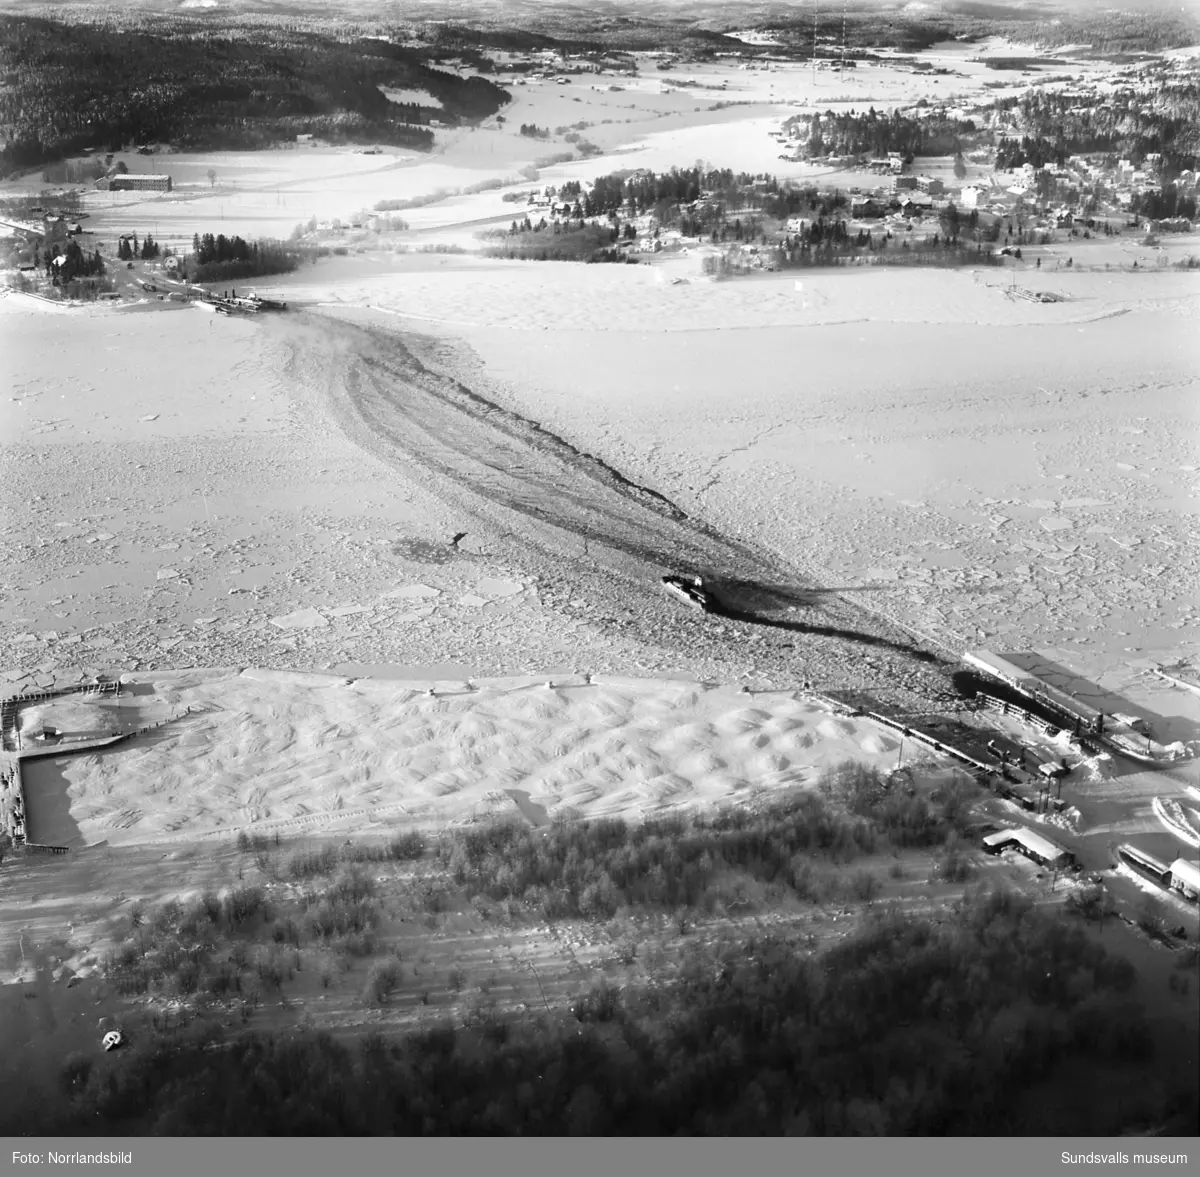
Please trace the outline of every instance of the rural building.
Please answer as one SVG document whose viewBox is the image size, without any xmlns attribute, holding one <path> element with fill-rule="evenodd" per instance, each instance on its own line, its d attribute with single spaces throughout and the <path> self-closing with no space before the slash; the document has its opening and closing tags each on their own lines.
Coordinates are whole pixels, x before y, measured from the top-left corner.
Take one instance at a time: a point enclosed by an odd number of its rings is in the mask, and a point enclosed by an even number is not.
<svg viewBox="0 0 1200 1177">
<path fill-rule="evenodd" d="M 986 202 L 986 198 L 987 194 L 985 189 L 973 185 L 962 188 L 960 196 L 960 200 L 963 207 L 969 209 L 977 209 L 980 205 L 981 201 Z"/>
<path fill-rule="evenodd" d="M 996 855 L 1009 848 L 1015 849 L 1044 867 L 1061 869 L 1073 864 L 1074 858 L 1072 853 L 1041 835 L 1025 827 L 1000 831 L 984 838 L 982 844 L 985 852 Z"/>
<path fill-rule="evenodd" d="M 1170 887 L 1192 901 L 1200 899 L 1200 867 L 1196 864 L 1183 859 L 1177 859 L 1170 865 Z"/>
<path fill-rule="evenodd" d="M 932 195 L 942 195 L 945 189 L 944 183 L 939 179 L 927 176 L 920 176 L 917 180 L 917 186 L 920 191 Z"/>
<path fill-rule="evenodd" d="M 896 175 L 893 180 L 893 189 L 897 191 L 902 190 L 915 190 L 917 187 L 917 177 L 910 175 Z"/>
<path fill-rule="evenodd" d="M 164 191 L 168 192 L 172 190 L 172 181 L 170 175 L 125 173 L 111 178 L 109 184 L 111 190 L 156 191 Z"/>
<path fill-rule="evenodd" d="M 869 198 L 854 198 L 851 202 L 850 209 L 852 217 L 865 218 L 881 217 L 884 213 L 884 209 L 873 199 Z"/>
</svg>

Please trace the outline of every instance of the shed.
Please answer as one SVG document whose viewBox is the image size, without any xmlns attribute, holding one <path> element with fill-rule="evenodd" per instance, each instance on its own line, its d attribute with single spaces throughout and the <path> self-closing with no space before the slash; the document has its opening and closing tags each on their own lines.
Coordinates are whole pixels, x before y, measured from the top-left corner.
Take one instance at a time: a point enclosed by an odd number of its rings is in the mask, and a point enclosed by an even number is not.
<svg viewBox="0 0 1200 1177">
<path fill-rule="evenodd" d="M 1012 841 L 1015 833 L 1013 829 L 1004 829 L 988 835 L 983 838 L 982 843 L 985 852 L 996 854 L 1000 853 L 1005 845 Z"/>
<path fill-rule="evenodd" d="M 986 853 L 997 854 L 1010 847 L 1017 850 L 1042 865 L 1052 867 L 1061 867 L 1070 863 L 1073 859 L 1071 852 L 1026 827 L 1020 827 L 996 832 L 984 838 L 982 844 Z"/>
</svg>

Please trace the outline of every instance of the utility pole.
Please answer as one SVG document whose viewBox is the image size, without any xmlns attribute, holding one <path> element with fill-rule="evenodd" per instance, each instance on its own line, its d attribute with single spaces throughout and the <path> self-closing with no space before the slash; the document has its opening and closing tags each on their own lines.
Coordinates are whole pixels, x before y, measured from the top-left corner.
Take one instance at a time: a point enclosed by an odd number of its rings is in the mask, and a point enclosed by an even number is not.
<svg viewBox="0 0 1200 1177">
<path fill-rule="evenodd" d="M 816 0 L 814 0 L 813 15 L 812 59 L 812 79 L 814 86 L 816 85 L 817 59 L 817 29 L 818 25 Z"/>
<path fill-rule="evenodd" d="M 535 967 L 530 961 L 525 961 L 526 964 L 530 969 L 537 981 L 544 1004 L 548 1014 L 551 1012 L 540 978 Z"/>
</svg>

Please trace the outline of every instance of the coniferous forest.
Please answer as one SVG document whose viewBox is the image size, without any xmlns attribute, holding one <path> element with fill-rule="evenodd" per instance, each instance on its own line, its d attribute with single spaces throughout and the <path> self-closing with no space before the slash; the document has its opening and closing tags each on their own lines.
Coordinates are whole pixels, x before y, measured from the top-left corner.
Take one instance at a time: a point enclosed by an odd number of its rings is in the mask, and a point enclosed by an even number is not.
<svg viewBox="0 0 1200 1177">
<path fill-rule="evenodd" d="M 37 17 L 0 16 L 0 58 L 5 64 L 5 83 L 0 92 L 0 175 L 45 163 L 88 148 L 114 150 L 132 142 L 170 141 L 175 147 L 201 150 L 263 147 L 309 132 L 329 139 L 428 148 L 432 143 L 431 116 L 450 123 L 489 116 L 509 100 L 507 93 L 488 79 L 433 68 L 420 50 L 376 39 L 343 37 L 302 24 L 244 18 L 212 26 L 200 17 L 144 18 L 131 27 L 115 23 L 119 16 L 84 23 Z M 379 86 L 427 92 L 430 105 L 390 102 Z"/>
</svg>

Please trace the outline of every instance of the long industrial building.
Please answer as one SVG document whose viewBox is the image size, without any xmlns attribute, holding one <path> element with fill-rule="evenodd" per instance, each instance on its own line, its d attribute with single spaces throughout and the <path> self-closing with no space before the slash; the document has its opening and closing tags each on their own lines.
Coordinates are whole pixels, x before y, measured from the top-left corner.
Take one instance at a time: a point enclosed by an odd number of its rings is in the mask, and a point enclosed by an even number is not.
<svg viewBox="0 0 1200 1177">
<path fill-rule="evenodd" d="M 127 173 L 112 177 L 109 183 L 110 190 L 164 191 L 171 192 L 172 188 L 172 181 L 169 175 Z"/>
</svg>

